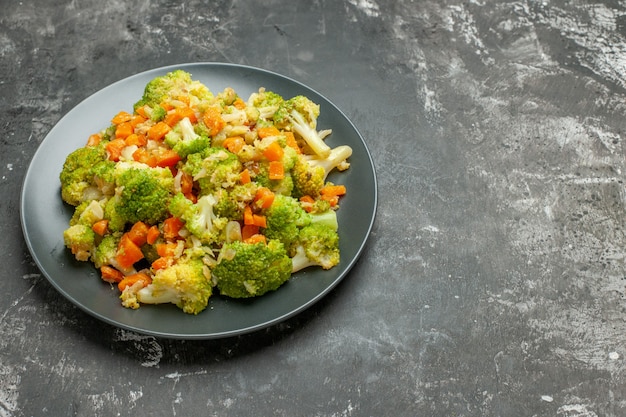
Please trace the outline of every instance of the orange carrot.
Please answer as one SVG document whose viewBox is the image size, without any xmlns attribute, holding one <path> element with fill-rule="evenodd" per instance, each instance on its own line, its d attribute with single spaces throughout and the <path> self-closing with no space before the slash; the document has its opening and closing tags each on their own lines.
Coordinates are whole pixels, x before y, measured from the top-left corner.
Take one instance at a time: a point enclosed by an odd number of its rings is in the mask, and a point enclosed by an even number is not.
<svg viewBox="0 0 626 417">
<path fill-rule="evenodd" d="M 313 205 L 315 201 L 311 196 L 307 195 L 300 197 L 299 202 L 300 200 L 301 205 L 304 209 L 305 211 L 310 212 L 313 210 Z"/>
<path fill-rule="evenodd" d="M 253 219 L 253 225 L 260 227 L 265 228 L 267 227 L 266 216 L 262 215 L 254 214 L 252 215 Z"/>
<path fill-rule="evenodd" d="M 157 241 L 160 235 L 160 230 L 159 232 L 158 226 L 154 225 L 148 229 L 146 236 L 146 243 L 152 245 Z"/>
<path fill-rule="evenodd" d="M 259 234 L 259 227 L 255 225 L 249 224 L 251 225 L 244 225 L 241 230 L 242 236 L 242 238 L 244 241 L 257 234 Z"/>
<path fill-rule="evenodd" d="M 89 136 L 86 146 L 96 146 L 100 143 L 102 139 L 102 135 L 100 133 L 96 133 Z"/>
<path fill-rule="evenodd" d="M 117 162 L 120 158 L 122 149 L 127 146 L 124 139 L 119 138 L 109 141 L 105 146 L 107 152 L 108 152 L 110 160 Z"/>
<path fill-rule="evenodd" d="M 144 287 L 150 284 L 152 281 L 151 277 L 145 273 L 139 272 L 124 277 L 118 284 L 118 288 L 120 291 L 124 291 L 124 289 L 137 283 L 138 282 L 142 282 Z"/>
<path fill-rule="evenodd" d="M 205 112 L 203 116 L 202 120 L 205 125 L 209 130 L 209 135 L 214 137 L 218 133 L 224 128 L 226 124 L 222 118 L 221 114 L 221 110 L 217 107 L 209 107 Z"/>
<path fill-rule="evenodd" d="M 245 109 L 246 105 L 246 103 L 239 97 L 237 97 L 233 103 L 233 106 L 239 110 L 241 110 Z"/>
<path fill-rule="evenodd" d="M 247 184 L 251 182 L 251 178 L 249 170 L 246 167 L 240 174 L 240 180 L 241 184 Z"/>
<path fill-rule="evenodd" d="M 126 138 L 133 133 L 134 133 L 134 129 L 130 122 L 122 122 L 116 126 L 115 135 L 116 139 L 117 138 L 125 139 Z"/>
<path fill-rule="evenodd" d="M 164 120 L 165 123 L 172 127 L 173 127 L 179 122 L 186 117 L 190 120 L 191 123 L 197 123 L 197 118 L 194 111 L 189 107 L 178 107 L 168 112 Z"/>
<path fill-rule="evenodd" d="M 147 241 L 147 236 L 149 228 L 143 221 L 139 221 L 135 223 L 127 233 L 130 240 L 138 246 L 144 245 Z"/>
<path fill-rule="evenodd" d="M 231 152 L 236 153 L 240 152 L 245 144 L 245 143 L 244 139 L 240 136 L 235 136 L 231 137 L 227 137 L 223 142 L 222 146 L 227 149 Z"/>
<path fill-rule="evenodd" d="M 258 137 L 262 139 L 267 137 L 280 135 L 280 132 L 276 127 L 272 126 L 266 126 L 264 127 L 258 127 L 257 129 L 257 133 Z"/>
<path fill-rule="evenodd" d="M 277 141 L 273 141 L 263 152 L 263 155 L 270 161 L 278 161 L 282 159 L 284 154 L 284 150 Z"/>
<path fill-rule="evenodd" d="M 116 260 L 122 268 L 128 268 L 132 267 L 135 263 L 144 258 L 144 256 L 139 246 L 132 241 L 127 233 L 124 233 L 121 238 L 116 256 Z"/>
<path fill-rule="evenodd" d="M 268 175 L 270 180 L 279 180 L 284 179 L 285 176 L 284 167 L 281 161 L 270 161 Z"/>
<path fill-rule="evenodd" d="M 244 225 L 254 225 L 254 220 L 252 210 L 250 206 L 246 206 L 244 209 L 243 218 Z"/>
<path fill-rule="evenodd" d="M 257 206 L 262 209 L 266 209 L 270 207 L 274 201 L 275 195 L 271 190 L 265 187 L 259 187 L 255 195 L 254 201 Z"/>
<path fill-rule="evenodd" d="M 121 111 L 115 116 L 114 116 L 112 120 L 111 119 L 112 124 L 118 125 L 122 123 L 130 121 L 132 119 L 132 115 L 129 113 L 125 111 Z"/>
<path fill-rule="evenodd" d="M 135 145 L 139 147 L 144 146 L 147 144 L 147 138 L 142 134 L 133 133 L 131 134 L 125 138 L 126 145 L 128 146 Z"/>
<path fill-rule="evenodd" d="M 92 226 L 92 230 L 97 234 L 100 236 L 104 236 L 106 233 L 108 226 L 108 221 L 107 219 L 103 219 L 94 223 Z"/>
<path fill-rule="evenodd" d="M 156 154 L 156 165 L 163 168 L 168 167 L 172 167 L 176 165 L 181 159 L 177 152 L 171 149 L 166 149 L 164 148 L 159 150 Z"/>
<path fill-rule="evenodd" d="M 116 283 L 121 281 L 124 277 L 123 273 L 112 266 L 104 265 L 100 269 L 102 280 L 111 283 Z"/>
<path fill-rule="evenodd" d="M 286 143 L 289 147 L 294 149 L 298 154 L 302 153 L 301 149 L 298 144 L 293 133 L 294 132 L 284 132 L 282 133 L 286 138 Z"/>
<path fill-rule="evenodd" d="M 155 260 L 151 265 L 152 269 L 156 271 L 157 270 L 166 268 L 170 266 L 173 262 L 173 258 L 168 256 L 164 256 L 166 257 L 160 257 Z"/>
<path fill-rule="evenodd" d="M 147 119 L 147 117 L 139 114 L 134 114 L 129 121 L 130 123 L 133 127 L 134 128 L 138 125 L 145 122 Z"/>
<path fill-rule="evenodd" d="M 178 246 L 176 243 L 172 242 L 167 242 L 169 243 L 160 243 L 155 246 L 157 253 L 160 257 L 173 257 L 175 254 Z"/>
<path fill-rule="evenodd" d="M 343 185 L 332 185 L 328 184 L 330 185 L 325 185 L 320 191 L 321 195 L 330 197 L 333 196 L 341 196 L 346 194 L 346 187 Z"/>
<path fill-rule="evenodd" d="M 144 118 L 144 119 L 148 119 L 149 117 L 145 107 L 147 106 L 143 106 L 135 109 L 135 113 L 140 116 Z"/>
<path fill-rule="evenodd" d="M 184 225 L 184 222 L 180 219 L 176 217 L 170 217 L 163 221 L 163 237 L 167 240 L 174 240 L 181 236 L 178 235 L 180 231 Z"/>
<path fill-rule="evenodd" d="M 162 140 L 164 137 L 171 129 L 169 125 L 162 121 L 160 121 L 149 128 L 147 135 L 149 139 L 156 140 Z"/>
<path fill-rule="evenodd" d="M 243 240 L 245 244 L 246 243 L 251 244 L 262 243 L 266 244 L 267 242 L 266 238 L 264 235 L 260 234 L 256 233 L 258 234 L 254 234 L 247 238 Z"/>
</svg>

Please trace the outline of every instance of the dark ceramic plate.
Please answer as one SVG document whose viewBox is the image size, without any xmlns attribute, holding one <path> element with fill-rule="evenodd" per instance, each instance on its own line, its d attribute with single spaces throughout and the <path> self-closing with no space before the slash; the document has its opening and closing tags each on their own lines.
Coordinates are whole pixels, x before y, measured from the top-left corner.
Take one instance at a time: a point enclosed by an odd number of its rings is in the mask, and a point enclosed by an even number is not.
<svg viewBox="0 0 626 417">
<path fill-rule="evenodd" d="M 361 254 L 372 227 L 376 211 L 377 199 L 376 179 L 371 156 L 358 130 L 339 109 L 319 93 L 298 82 L 272 72 L 245 66 L 215 63 L 196 63 L 160 68 L 141 73 L 112 84 L 83 101 L 63 117 L 49 133 L 35 153 L 24 180 L 21 198 L 21 222 L 26 242 L 36 263 L 51 284 L 64 296 L 81 309 L 103 321 L 122 328 L 154 336 L 184 339 L 204 339 L 234 336 L 261 329 L 280 322 L 301 312 L 322 298 L 346 276 Z M 74 209 L 61 201 L 58 177 L 67 154 L 84 145 L 90 134 L 108 126 L 111 117 L 121 110 L 132 111 L 132 104 L 140 98 L 147 81 L 178 68 L 186 70 L 216 93 L 230 86 L 244 99 L 261 86 L 287 97 L 302 94 L 321 105 L 321 114 L 317 124 L 320 129 L 332 128 L 333 133 L 326 141 L 333 147 L 344 143 L 353 147 L 350 170 L 331 174 L 330 180 L 346 185 L 349 192 L 343 200 L 339 211 L 341 264 L 330 270 L 308 269 L 293 275 L 289 282 L 274 292 L 252 300 L 240 301 L 217 296 L 212 297 L 206 310 L 196 316 L 185 314 L 173 305 L 143 306 L 135 311 L 121 306 L 117 290 L 102 281 L 92 264 L 75 261 L 64 247 L 62 234 Z"/>
</svg>

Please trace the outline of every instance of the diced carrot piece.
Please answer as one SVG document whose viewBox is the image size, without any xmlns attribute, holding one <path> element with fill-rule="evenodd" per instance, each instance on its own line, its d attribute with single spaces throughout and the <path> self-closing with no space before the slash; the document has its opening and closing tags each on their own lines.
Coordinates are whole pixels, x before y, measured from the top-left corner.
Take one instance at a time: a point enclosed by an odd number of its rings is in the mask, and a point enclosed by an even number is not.
<svg viewBox="0 0 626 417">
<path fill-rule="evenodd" d="M 270 161 L 268 175 L 270 180 L 279 180 L 284 179 L 285 175 L 283 163 L 280 161 Z"/>
<path fill-rule="evenodd" d="M 112 140 L 106 144 L 105 148 L 108 153 L 110 160 L 117 162 L 120 158 L 122 149 L 126 147 L 125 139 L 121 139 L 116 139 Z"/>
<path fill-rule="evenodd" d="M 237 97 L 233 103 L 233 106 L 239 110 L 241 110 L 245 109 L 246 105 L 246 103 L 239 97 Z"/>
<path fill-rule="evenodd" d="M 246 206 L 244 209 L 243 217 L 244 225 L 252 225 L 254 224 L 254 220 L 252 210 L 250 206 Z"/>
<path fill-rule="evenodd" d="M 115 131 L 115 137 L 118 138 L 124 139 L 126 138 L 133 133 L 134 133 L 134 129 L 130 122 L 123 122 L 119 124 L 118 124 Z"/>
<path fill-rule="evenodd" d="M 149 128 L 147 135 L 148 138 L 154 140 L 162 140 L 167 133 L 172 129 L 166 122 L 160 121 Z"/>
<path fill-rule="evenodd" d="M 166 257 L 160 257 L 155 260 L 151 265 L 152 269 L 155 270 L 164 269 L 170 266 L 173 262 L 173 258 L 168 256 L 164 256 Z"/>
<path fill-rule="evenodd" d="M 243 240 L 245 242 L 243 243 L 253 244 L 262 243 L 266 244 L 267 243 L 266 236 L 257 233 Z"/>
<path fill-rule="evenodd" d="M 279 161 L 283 158 L 284 152 L 284 150 L 277 141 L 273 141 L 263 152 L 263 155 L 270 161 Z"/>
<path fill-rule="evenodd" d="M 100 143 L 102 139 L 102 135 L 100 133 L 96 133 L 89 136 L 86 146 L 90 147 L 95 146 L 96 146 Z"/>
<path fill-rule="evenodd" d="M 148 275 L 142 272 L 138 272 L 124 277 L 118 284 L 118 288 L 120 291 L 124 291 L 124 289 L 137 283 L 138 282 L 143 282 L 143 287 L 147 286 L 152 282 L 152 278 Z"/>
<path fill-rule="evenodd" d="M 155 155 L 144 148 L 139 147 L 135 152 L 133 152 L 132 156 L 135 161 L 143 163 L 153 168 L 157 166 L 157 159 Z"/>
<path fill-rule="evenodd" d="M 302 152 L 300 147 L 297 142 L 293 133 L 294 132 L 282 132 L 282 133 L 286 138 L 286 142 L 287 146 L 296 150 L 296 153 L 301 154 Z"/>
<path fill-rule="evenodd" d="M 253 236 L 259 233 L 259 227 L 255 225 L 250 224 L 248 225 L 244 225 L 241 230 L 242 238 L 244 241 L 252 236 Z"/>
<path fill-rule="evenodd" d="M 300 197 L 299 202 L 300 200 L 301 205 L 305 211 L 310 212 L 313 210 L 313 206 L 315 202 L 315 201 L 311 196 L 307 195 Z"/>
<path fill-rule="evenodd" d="M 193 191 L 193 177 L 189 174 L 185 172 L 183 172 L 181 176 L 181 192 L 186 195 L 192 193 Z"/>
<path fill-rule="evenodd" d="M 157 253 L 160 257 L 173 257 L 175 254 L 178 246 L 176 243 L 172 242 L 167 242 L 169 243 L 160 243 L 155 246 Z"/>
<path fill-rule="evenodd" d="M 163 237 L 167 240 L 174 240 L 180 237 L 179 234 L 180 231 L 184 225 L 184 222 L 180 219 L 176 217 L 170 217 L 163 221 Z"/>
<path fill-rule="evenodd" d="M 100 269 L 102 280 L 111 283 L 117 283 L 121 281 L 124 277 L 123 273 L 112 266 L 104 265 Z"/>
<path fill-rule="evenodd" d="M 181 158 L 177 152 L 171 149 L 160 149 L 156 154 L 156 165 L 163 168 L 168 167 L 172 167 L 176 165 L 181 159 Z"/>
<path fill-rule="evenodd" d="M 142 134 L 133 133 L 126 137 L 125 139 L 126 145 L 129 146 L 135 145 L 139 147 L 144 146 L 147 144 L 147 140 L 146 136 Z"/>
<path fill-rule="evenodd" d="M 127 233 L 129 238 L 137 245 L 140 246 L 144 245 L 147 241 L 147 236 L 149 228 L 148 225 L 141 221 L 135 223 Z"/>
<path fill-rule="evenodd" d="M 130 121 L 132 119 L 132 115 L 129 113 L 125 111 L 120 111 L 111 121 L 113 124 L 118 125 L 122 123 Z"/>
<path fill-rule="evenodd" d="M 149 119 L 149 116 L 146 110 L 146 106 L 142 106 L 135 109 L 135 113 L 140 116 L 144 118 L 145 120 Z"/>
<path fill-rule="evenodd" d="M 251 178 L 249 170 L 246 167 L 240 174 L 240 180 L 241 184 L 247 184 L 251 182 Z"/>
<path fill-rule="evenodd" d="M 159 232 L 158 226 L 154 225 L 148 229 L 146 236 L 146 243 L 153 245 L 158 239 L 160 235 L 160 230 Z"/>
<path fill-rule="evenodd" d="M 164 109 L 167 111 L 173 110 L 174 106 L 168 102 L 161 102 L 159 105 Z"/>
<path fill-rule="evenodd" d="M 240 152 L 245 144 L 245 143 L 244 139 L 240 136 L 232 136 L 234 137 L 229 137 L 224 140 L 222 146 L 227 149 L 231 152 L 236 153 Z"/>
<path fill-rule="evenodd" d="M 108 227 L 108 221 L 107 219 L 103 219 L 96 222 L 92 225 L 92 230 L 97 234 L 100 236 L 104 236 L 106 234 Z"/>
<path fill-rule="evenodd" d="M 253 225 L 260 227 L 265 228 L 267 227 L 266 216 L 263 215 L 253 214 Z"/>
<path fill-rule="evenodd" d="M 202 118 L 202 120 L 205 125 L 209 130 L 209 135 L 214 137 L 218 133 L 224 128 L 226 124 L 222 118 L 220 109 L 217 107 L 209 107 L 205 112 Z"/>
<path fill-rule="evenodd" d="M 144 258 L 144 256 L 139 246 L 132 241 L 127 233 L 124 233 L 121 238 L 116 256 L 116 259 L 119 265 L 123 268 L 128 268 L 132 267 L 135 263 Z"/>
<path fill-rule="evenodd" d="M 259 187 L 255 195 L 254 201 L 257 206 L 262 209 L 266 209 L 270 207 L 274 201 L 275 195 L 271 190 L 265 187 Z"/>
<path fill-rule="evenodd" d="M 145 122 L 147 119 L 147 117 L 139 114 L 134 114 L 129 121 L 130 123 L 133 127 L 134 128 L 138 125 Z"/>
<path fill-rule="evenodd" d="M 280 135 L 280 132 L 276 127 L 272 126 L 265 126 L 263 127 L 258 127 L 257 129 L 257 133 L 258 137 L 262 139 L 267 137 Z"/>
<path fill-rule="evenodd" d="M 341 196 L 346 194 L 346 187 L 343 185 L 325 185 L 320 191 L 321 195 L 324 196 Z"/>
</svg>

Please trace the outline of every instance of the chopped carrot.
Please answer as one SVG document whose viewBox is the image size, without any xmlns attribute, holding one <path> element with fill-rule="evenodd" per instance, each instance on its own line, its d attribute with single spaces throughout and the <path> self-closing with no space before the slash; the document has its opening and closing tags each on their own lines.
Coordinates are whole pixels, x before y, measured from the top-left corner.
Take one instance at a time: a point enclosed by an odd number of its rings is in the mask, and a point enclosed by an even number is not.
<svg viewBox="0 0 626 417">
<path fill-rule="evenodd" d="M 144 146 L 147 144 L 147 140 L 146 136 L 142 134 L 133 133 L 131 134 L 125 138 L 126 145 L 129 146 L 135 145 L 139 147 Z"/>
<path fill-rule="evenodd" d="M 244 209 L 243 218 L 244 225 L 254 225 L 254 220 L 252 210 L 250 206 L 246 206 Z"/>
<path fill-rule="evenodd" d="M 118 125 L 122 123 L 130 121 L 132 119 L 132 115 L 129 113 L 125 111 L 120 111 L 111 121 L 113 124 Z"/>
<path fill-rule="evenodd" d="M 157 253 L 160 257 L 172 257 L 175 255 L 178 244 L 173 242 L 169 242 L 167 243 L 160 243 L 155 246 Z"/>
<path fill-rule="evenodd" d="M 245 143 L 244 139 L 240 136 L 234 136 L 230 137 L 227 137 L 223 142 L 222 146 L 227 149 L 231 152 L 236 153 L 240 152 L 245 144 Z"/>
<path fill-rule="evenodd" d="M 239 97 L 237 97 L 233 103 L 233 106 L 239 110 L 242 110 L 246 108 L 246 103 Z"/>
<path fill-rule="evenodd" d="M 286 142 L 287 146 L 296 150 L 296 153 L 301 154 L 302 152 L 300 147 L 297 142 L 293 133 L 294 132 L 282 132 L 282 133 L 286 138 Z"/>
<path fill-rule="evenodd" d="M 144 123 L 147 119 L 147 117 L 139 114 L 134 114 L 129 121 L 133 128 L 140 124 Z"/>
<path fill-rule="evenodd" d="M 171 129 L 169 125 L 162 121 L 160 121 L 149 128 L 147 135 L 149 139 L 156 140 L 162 140 L 164 137 Z"/>
<path fill-rule="evenodd" d="M 171 110 L 175 107 L 173 105 L 168 102 L 164 102 L 166 101 L 159 103 L 160 107 L 161 107 L 167 111 Z"/>
<path fill-rule="evenodd" d="M 181 95 L 176 97 L 176 100 L 180 101 L 184 103 L 185 103 L 188 107 L 190 103 L 190 99 L 188 95 Z"/>
<path fill-rule="evenodd" d="M 135 113 L 140 116 L 147 120 L 149 117 L 149 116 L 146 110 L 146 106 L 142 106 L 135 109 Z"/>
<path fill-rule="evenodd" d="M 245 242 L 243 243 L 253 244 L 262 243 L 266 244 L 267 242 L 266 238 L 264 235 L 260 234 L 257 233 L 243 240 Z"/>
<path fill-rule="evenodd" d="M 253 225 L 263 228 L 266 228 L 267 226 L 266 216 L 262 215 L 254 214 L 252 215 L 253 219 Z"/>
<path fill-rule="evenodd" d="M 321 198 L 323 200 L 328 201 L 331 207 L 334 207 L 338 205 L 339 201 L 339 196 L 326 195 L 322 195 Z"/>
<path fill-rule="evenodd" d="M 280 161 L 270 161 L 268 174 L 270 180 L 279 180 L 284 179 L 285 175 L 283 163 Z"/>
<path fill-rule="evenodd" d="M 160 235 L 160 232 L 157 225 L 152 225 L 148 230 L 146 234 L 146 243 L 153 245 L 158 239 Z"/>
<path fill-rule="evenodd" d="M 155 155 L 144 148 L 140 147 L 134 152 L 133 152 L 132 156 L 135 161 L 143 163 L 153 168 L 157 166 L 157 159 Z"/>
<path fill-rule="evenodd" d="M 254 201 L 257 206 L 262 209 L 266 209 L 270 207 L 274 201 L 275 195 L 271 190 L 265 187 L 259 187 L 255 195 Z"/>
<path fill-rule="evenodd" d="M 144 258 L 144 256 L 139 246 L 132 241 L 127 233 L 124 233 L 121 238 L 116 256 L 116 260 L 122 268 L 128 268 L 132 267 L 135 263 Z"/>
<path fill-rule="evenodd" d="M 141 221 L 135 223 L 127 233 L 129 238 L 137 245 L 140 246 L 144 245 L 147 241 L 147 236 L 149 228 L 148 225 Z"/>
<path fill-rule="evenodd" d="M 247 168 L 240 172 L 240 180 L 241 184 L 247 184 L 251 182 L 251 178 L 249 170 Z"/>
<path fill-rule="evenodd" d="M 185 172 L 183 172 L 181 176 L 181 192 L 186 195 L 192 193 L 193 191 L 193 177 L 189 174 Z"/>
<path fill-rule="evenodd" d="M 97 234 L 100 236 L 104 236 L 106 234 L 108 227 L 108 221 L 107 219 L 103 219 L 96 222 L 92 225 L 92 230 Z"/>
<path fill-rule="evenodd" d="M 343 185 L 332 185 L 328 184 L 330 185 L 325 185 L 320 191 L 321 195 L 324 196 L 341 196 L 346 194 L 346 187 Z"/>
<path fill-rule="evenodd" d="M 184 222 L 180 219 L 176 217 L 170 217 L 163 221 L 163 237 L 167 240 L 174 240 L 180 237 L 179 234 L 180 231 L 184 225 Z"/>
<path fill-rule="evenodd" d="M 270 161 L 278 161 L 282 159 L 284 154 L 284 150 L 277 141 L 273 141 L 263 152 L 263 155 Z"/>
<path fill-rule="evenodd" d="M 126 147 L 126 143 L 125 143 L 124 139 L 119 138 L 109 141 L 105 146 L 106 150 L 109 155 L 109 159 L 116 162 L 119 161 L 121 154 L 122 149 Z"/>
<path fill-rule="evenodd" d="M 276 127 L 272 126 L 266 126 L 264 127 L 258 127 L 257 129 L 257 133 L 258 137 L 262 139 L 267 137 L 280 135 L 280 132 Z"/>
<path fill-rule="evenodd" d="M 104 265 L 100 269 L 102 280 L 111 283 L 117 283 L 121 281 L 124 277 L 123 273 L 112 266 Z"/>
<path fill-rule="evenodd" d="M 181 158 L 177 152 L 171 149 L 166 149 L 164 148 L 159 150 L 156 154 L 156 165 L 163 168 L 168 167 L 172 167 L 176 165 L 181 159 Z"/>
<path fill-rule="evenodd" d="M 173 258 L 169 256 L 163 256 L 165 257 L 160 257 L 155 260 L 151 265 L 152 269 L 155 270 L 164 269 L 172 265 L 173 261 Z"/>
<path fill-rule="evenodd" d="M 242 238 L 244 241 L 257 234 L 259 234 L 259 227 L 255 225 L 249 224 L 251 225 L 244 225 L 241 230 Z"/>
<path fill-rule="evenodd" d="M 170 126 L 173 127 L 183 119 L 187 117 L 191 123 L 197 123 L 197 118 L 194 111 L 189 107 L 178 107 L 169 111 L 165 117 L 164 122 Z"/>
<path fill-rule="evenodd" d="M 307 195 L 300 197 L 299 202 L 300 200 L 301 205 L 304 209 L 305 211 L 310 212 L 313 210 L 313 205 L 315 201 L 311 196 Z"/>
<path fill-rule="evenodd" d="M 124 277 L 118 284 L 118 288 L 120 291 L 124 291 L 124 289 L 137 283 L 138 282 L 143 282 L 143 287 L 147 286 L 152 282 L 152 278 L 147 274 L 142 272 L 138 272 Z"/>
<path fill-rule="evenodd" d="M 221 110 L 217 107 L 209 107 L 205 112 L 202 118 L 202 120 L 205 125 L 209 130 L 209 135 L 214 137 L 218 133 L 224 128 L 226 124 L 222 118 L 221 114 Z"/>
<path fill-rule="evenodd" d="M 95 146 L 96 146 L 100 143 L 102 139 L 102 135 L 100 133 L 96 133 L 89 136 L 86 146 L 90 147 Z"/>
<path fill-rule="evenodd" d="M 117 138 L 125 139 L 126 138 L 133 133 L 134 133 L 134 129 L 130 122 L 122 122 L 116 126 L 115 135 L 116 139 Z"/>
</svg>

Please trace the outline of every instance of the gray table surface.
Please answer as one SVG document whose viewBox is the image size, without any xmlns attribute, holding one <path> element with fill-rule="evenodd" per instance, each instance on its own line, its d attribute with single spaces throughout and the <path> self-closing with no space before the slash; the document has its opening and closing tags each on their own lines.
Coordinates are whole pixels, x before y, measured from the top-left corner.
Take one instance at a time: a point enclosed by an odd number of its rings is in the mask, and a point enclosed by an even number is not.
<svg viewBox="0 0 626 417">
<path fill-rule="evenodd" d="M 163 1 L 1 1 L 0 28 L 0 218 L 3 235 L 0 246 L 0 416 L 124 416 L 128 415 L 217 416 L 626 416 L 625 188 L 626 68 L 626 4 L 622 2 L 540 1 L 330 0 L 181 2 Z M 379 188 L 378 215 L 365 251 L 349 275 L 328 296 L 303 313 L 267 330 L 222 340 L 168 340 L 134 333 L 99 322 L 64 299 L 37 269 L 27 249 L 19 222 L 19 193 L 32 155 L 55 123 L 82 100 L 111 83 L 147 69 L 186 62 L 226 62 L 260 67 L 294 78 L 320 92 L 342 109 L 360 130 L 375 162 Z"/>
</svg>

